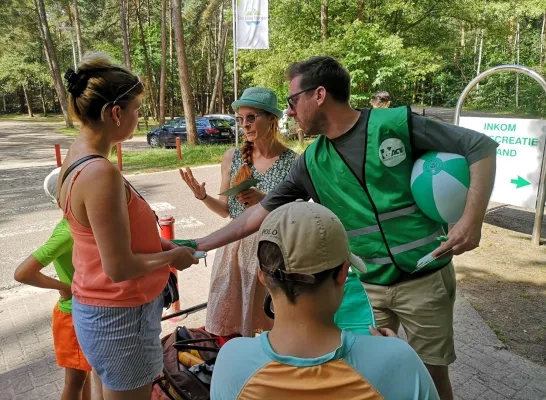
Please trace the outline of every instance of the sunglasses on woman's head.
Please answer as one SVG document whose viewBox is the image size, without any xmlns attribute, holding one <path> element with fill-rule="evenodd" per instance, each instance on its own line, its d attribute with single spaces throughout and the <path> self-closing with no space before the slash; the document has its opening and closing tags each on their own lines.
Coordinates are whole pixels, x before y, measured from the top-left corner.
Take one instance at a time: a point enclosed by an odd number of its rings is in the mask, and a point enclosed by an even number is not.
<svg viewBox="0 0 546 400">
<path fill-rule="evenodd" d="M 115 105 L 118 100 L 119 100 L 126 95 L 140 84 L 142 84 L 142 80 L 141 82 L 140 76 L 136 75 L 138 81 L 126 91 L 115 99 L 112 104 L 113 105 Z"/>
</svg>

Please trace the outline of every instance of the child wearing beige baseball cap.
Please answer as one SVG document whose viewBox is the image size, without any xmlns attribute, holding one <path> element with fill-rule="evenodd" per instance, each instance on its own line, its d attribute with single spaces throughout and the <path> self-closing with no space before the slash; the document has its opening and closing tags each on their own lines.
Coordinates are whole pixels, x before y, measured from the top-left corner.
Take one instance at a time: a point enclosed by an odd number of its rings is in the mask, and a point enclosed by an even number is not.
<svg viewBox="0 0 546 400">
<path fill-rule="evenodd" d="M 431 378 L 423 363 L 409 345 L 395 336 L 393 331 L 372 329 L 372 336 L 339 329 L 334 317 L 344 298 L 345 283 L 351 263 L 347 235 L 340 220 L 329 210 L 319 204 L 299 201 L 282 206 L 269 214 L 263 222 L 259 231 L 258 257 L 260 266 L 259 277 L 271 293 L 275 312 L 274 326 L 271 331 L 254 338 L 237 338 L 225 343 L 217 357 L 211 387 L 211 398 L 215 400 L 234 400 L 239 398 L 310 399 L 419 399 L 439 399 Z"/>
</svg>

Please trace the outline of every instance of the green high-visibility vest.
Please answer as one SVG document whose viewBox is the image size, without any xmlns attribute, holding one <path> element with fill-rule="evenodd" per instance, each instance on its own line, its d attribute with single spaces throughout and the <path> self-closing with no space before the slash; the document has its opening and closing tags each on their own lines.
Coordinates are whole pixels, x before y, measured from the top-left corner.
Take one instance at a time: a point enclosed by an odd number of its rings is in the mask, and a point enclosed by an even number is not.
<svg viewBox="0 0 546 400">
<path fill-rule="evenodd" d="M 444 257 L 429 264 L 421 269 L 417 268 L 418 260 L 437 248 L 442 243 L 436 238 L 446 234 L 447 227 L 426 217 L 416 205 L 411 192 L 410 181 L 413 162 L 409 123 L 409 106 L 387 109 L 374 109 L 370 111 L 367 122 L 367 135 L 362 154 L 364 161 L 363 181 L 359 180 L 327 137 L 319 136 L 305 152 L 306 166 L 320 203 L 331 210 L 340 218 L 348 234 L 351 251 L 362 258 L 367 268 L 367 273 L 359 274 L 361 281 L 375 284 L 390 285 L 399 279 L 402 271 L 419 275 L 425 272 L 439 269 L 451 262 L 451 257 Z"/>
</svg>

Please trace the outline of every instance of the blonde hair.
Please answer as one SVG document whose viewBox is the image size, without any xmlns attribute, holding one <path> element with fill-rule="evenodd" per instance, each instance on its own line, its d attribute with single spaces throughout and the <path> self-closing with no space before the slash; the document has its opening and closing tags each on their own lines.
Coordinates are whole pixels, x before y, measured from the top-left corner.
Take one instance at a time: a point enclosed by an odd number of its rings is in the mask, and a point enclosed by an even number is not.
<svg viewBox="0 0 546 400">
<path fill-rule="evenodd" d="M 388 92 L 384 91 L 379 91 L 374 94 L 371 98 L 370 103 L 371 104 L 373 108 L 389 108 L 390 106 L 391 100 L 390 95 Z"/>
<path fill-rule="evenodd" d="M 125 68 L 115 65 L 107 54 L 100 52 L 88 52 L 82 59 L 76 72 L 70 69 L 66 73 L 65 77 L 68 83 L 67 88 L 69 93 L 68 104 L 68 110 L 72 118 L 86 124 L 86 123 L 103 121 L 103 115 L 106 108 L 114 103 L 123 109 L 133 100 L 144 93 L 144 86 L 138 77 Z"/>
<path fill-rule="evenodd" d="M 241 155 L 244 163 L 238 171 L 233 181 L 234 186 L 243 181 L 251 177 L 252 173 L 250 167 L 253 163 L 253 143 L 245 139 L 244 143 L 241 147 Z M 266 112 L 266 116 L 274 116 L 270 132 L 272 136 L 271 145 L 272 146 L 277 142 L 282 142 L 282 136 L 278 127 L 279 118 L 276 115 Z"/>
</svg>

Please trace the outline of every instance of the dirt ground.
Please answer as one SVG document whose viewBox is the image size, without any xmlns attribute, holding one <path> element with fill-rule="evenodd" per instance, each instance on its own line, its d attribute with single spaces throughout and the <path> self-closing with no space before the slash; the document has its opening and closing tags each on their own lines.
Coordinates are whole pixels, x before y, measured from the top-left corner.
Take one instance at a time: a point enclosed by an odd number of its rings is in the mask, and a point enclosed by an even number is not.
<svg viewBox="0 0 546 400">
<path fill-rule="evenodd" d="M 525 357 L 534 362 L 546 366 L 546 246 L 534 247 L 530 244 L 534 217 L 534 212 L 513 207 L 494 207 L 489 210 L 485 220 L 480 247 L 472 252 L 458 256 L 455 260 L 458 286 L 476 309 L 509 350 Z M 542 224 L 542 238 L 546 237 L 546 223 Z"/>
</svg>

